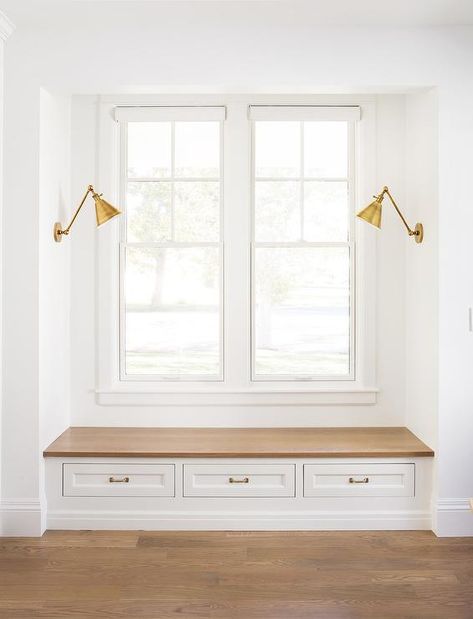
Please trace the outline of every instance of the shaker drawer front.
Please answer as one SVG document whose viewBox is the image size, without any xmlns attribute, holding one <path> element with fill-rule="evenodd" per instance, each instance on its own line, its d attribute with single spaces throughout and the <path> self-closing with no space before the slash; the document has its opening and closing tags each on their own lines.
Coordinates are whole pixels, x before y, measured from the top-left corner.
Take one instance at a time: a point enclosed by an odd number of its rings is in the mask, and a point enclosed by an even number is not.
<svg viewBox="0 0 473 619">
<path fill-rule="evenodd" d="M 414 497 L 415 464 L 363 464 L 358 463 L 354 464 L 318 464 L 304 465 L 304 497 L 327 497 L 372 496 L 387 497 L 397 496 Z"/>
<path fill-rule="evenodd" d="M 174 496 L 174 464 L 130 464 L 64 463 L 63 468 L 63 496 L 92 497 L 124 497 L 163 496 L 170 497 Z"/>
<path fill-rule="evenodd" d="M 294 497 L 295 489 L 295 465 L 291 464 L 285 465 L 242 464 L 198 465 L 184 465 L 184 496 L 193 497 Z"/>
</svg>

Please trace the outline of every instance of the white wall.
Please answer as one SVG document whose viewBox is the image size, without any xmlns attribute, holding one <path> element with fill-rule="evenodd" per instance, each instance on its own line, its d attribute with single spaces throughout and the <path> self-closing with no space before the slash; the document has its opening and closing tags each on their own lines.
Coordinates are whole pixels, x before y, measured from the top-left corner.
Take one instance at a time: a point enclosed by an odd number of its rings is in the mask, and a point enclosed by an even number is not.
<svg viewBox="0 0 473 619">
<path fill-rule="evenodd" d="M 38 230 L 39 216 L 38 192 L 39 184 L 39 90 L 23 80 L 22 72 L 11 66 L 7 47 L 5 61 L 7 75 L 5 103 L 5 169 L 3 228 L 3 363 L 2 458 L 2 504 L 8 503 L 8 511 L 3 513 L 3 532 L 11 532 L 24 525 L 33 534 L 40 532 L 39 439 L 39 354 L 38 346 L 39 324 L 39 234 Z"/>
<path fill-rule="evenodd" d="M 433 368 L 423 375 L 422 347 L 410 361 L 411 380 L 405 380 L 408 355 L 414 350 L 403 338 L 395 342 L 389 331 L 411 333 L 423 316 L 410 308 L 407 313 L 391 311 L 417 301 L 403 282 L 408 269 L 413 283 L 425 277 L 435 280 L 435 254 L 439 257 L 438 308 L 438 382 L 432 383 L 432 393 L 438 392 L 439 459 L 438 471 L 442 518 L 441 532 L 469 531 L 464 512 L 451 508 L 473 493 L 473 453 L 471 449 L 473 388 L 471 377 L 473 341 L 467 330 L 467 307 L 472 304 L 473 214 L 468 202 L 473 134 L 473 79 L 471 73 L 473 54 L 472 28 L 326 28 L 317 26 L 314 14 L 295 10 L 293 3 L 231 3 L 216 10 L 215 3 L 143 3 L 130 13 L 129 3 L 117 3 L 113 11 L 103 3 L 73 3 L 61 29 L 53 14 L 16 34 L 7 47 L 7 113 L 5 185 L 6 204 L 4 242 L 5 269 L 4 278 L 4 466 L 5 496 L 28 500 L 39 495 L 37 468 L 39 433 L 39 291 L 38 254 L 39 89 L 42 85 L 52 92 L 92 94 L 114 92 L 408 92 L 411 88 L 436 86 L 438 95 L 439 209 L 438 250 L 428 245 L 413 248 L 387 207 L 380 249 L 379 340 L 384 357 L 379 360 L 379 380 L 382 391 L 378 406 L 367 409 L 267 410 L 258 412 L 261 421 L 273 424 L 292 423 L 343 423 L 398 423 L 402 418 L 421 429 L 428 418 L 428 405 L 417 418 L 414 386 L 422 379 L 425 391 Z M 91 278 L 94 272 L 92 230 L 86 214 L 80 219 L 71 240 L 73 274 L 83 268 L 85 275 L 72 288 L 72 370 L 79 375 L 73 384 L 73 420 L 82 423 L 203 423 L 209 419 L 207 410 L 116 409 L 95 407 L 90 391 L 96 386 L 91 353 L 94 342 L 94 314 Z M 410 220 L 424 219 L 427 240 L 436 229 L 435 205 L 418 215 L 411 182 L 403 187 L 404 165 L 396 154 L 402 147 L 402 132 L 393 146 L 384 141 L 377 146 L 385 167 L 378 171 L 380 183 L 389 183 L 402 205 L 406 198 Z M 94 158 L 94 116 L 85 100 L 74 102 L 73 136 L 84 156 Z M 72 195 L 74 204 L 95 171 L 95 163 L 87 170 L 83 159 L 75 153 L 72 162 L 81 166 L 74 174 Z M 225 423 L 255 423 L 255 413 L 236 409 L 227 414 Z M 397 109 L 397 101 L 385 99 L 380 107 L 380 118 L 396 134 L 395 113 L 382 117 L 384 109 Z M 20 241 L 11 232 L 17 225 L 16 205 L 21 203 L 23 228 Z M 414 107 L 408 104 L 407 126 L 415 118 Z M 383 251 L 399 264 L 384 261 Z M 391 359 L 399 371 L 390 371 Z M 430 328 L 422 332 L 430 339 Z M 436 346 L 426 348 L 425 356 Z"/>
<path fill-rule="evenodd" d="M 70 139 L 67 131 L 69 114 L 66 100 L 47 94 L 32 78 L 21 41 L 13 37 L 6 51 L 5 64 L 7 75 L 5 121 L 5 179 L 3 225 L 3 349 L 4 353 L 3 382 L 6 387 L 3 391 L 2 440 L 2 494 L 4 531 L 11 533 L 21 532 L 24 528 L 35 534 L 41 530 L 41 502 L 43 486 L 41 453 L 52 437 L 69 424 L 69 297 L 69 260 L 66 247 L 61 254 L 52 242 L 52 222 L 64 214 L 68 188 Z"/>
<path fill-rule="evenodd" d="M 67 242 L 57 243 L 52 242 L 52 223 L 57 220 L 65 226 L 70 215 L 70 98 L 54 95 L 41 88 L 40 94 L 39 179 L 39 340 L 39 446 L 40 452 L 70 425 L 70 276 L 70 248 Z M 40 490 L 44 485 L 42 481 L 44 460 L 40 455 Z"/>
<path fill-rule="evenodd" d="M 473 337 L 469 330 L 468 309 L 472 304 L 473 289 L 472 250 L 473 210 L 467 195 L 471 188 L 471 145 L 473 137 L 473 90 L 455 82 L 443 94 L 443 98 L 439 102 L 439 183 L 438 258 L 439 280 L 439 359 L 438 476 L 437 531 L 441 534 L 450 535 L 473 534 L 473 520 L 465 500 L 473 495 L 473 452 L 472 448 L 473 426 L 473 382 L 472 378 L 473 358 Z"/>
<path fill-rule="evenodd" d="M 406 99 L 406 141 L 405 162 L 406 184 L 406 205 L 410 212 L 416 213 L 417 221 L 427 223 L 424 240 L 421 246 L 408 239 L 406 261 L 406 416 L 407 426 L 438 453 L 438 358 L 439 352 L 438 329 L 438 174 L 438 109 L 437 94 L 434 88 L 422 93 L 409 95 Z M 438 457 L 434 462 L 432 495 L 436 504 L 438 492 Z"/>
<path fill-rule="evenodd" d="M 432 89 L 422 93 L 409 95 L 406 99 L 406 121 L 405 170 L 406 186 L 405 203 L 407 211 L 415 214 L 417 219 L 410 222 L 412 226 L 418 221 L 426 223 L 425 237 L 421 246 L 411 240 L 407 238 L 406 273 L 406 417 L 407 425 L 423 440 L 436 450 L 438 443 L 438 392 L 436 387 L 438 383 L 438 232 L 437 216 L 438 204 L 438 131 L 437 92 Z"/>
<path fill-rule="evenodd" d="M 7 148 L 4 223 L 4 282 L 6 293 L 4 300 L 4 341 L 5 359 L 3 380 L 6 385 L 3 401 L 2 477 L 3 529 L 6 534 L 20 534 L 25 526 L 33 535 L 42 530 L 41 507 L 44 486 L 42 450 L 69 425 L 70 395 L 69 369 L 70 363 L 69 317 L 70 313 L 70 259 L 67 244 L 56 245 L 52 239 L 52 224 L 59 219 L 63 221 L 69 209 L 70 139 L 70 106 L 67 98 L 54 96 L 42 89 L 25 88 L 24 76 L 19 72 L 8 83 L 5 139 Z"/>
<path fill-rule="evenodd" d="M 4 44 L 11 34 L 13 30 L 13 25 L 7 17 L 0 11 L 0 341 L 3 341 L 3 280 L 3 242 L 2 244 L 3 229 L 3 168 L 4 108 Z M 3 528 L 2 507 L 2 450 L 3 418 L 3 408 L 2 404 L 3 384 L 2 378 L 3 372 L 3 344 L 0 349 L 0 535 Z"/>
</svg>

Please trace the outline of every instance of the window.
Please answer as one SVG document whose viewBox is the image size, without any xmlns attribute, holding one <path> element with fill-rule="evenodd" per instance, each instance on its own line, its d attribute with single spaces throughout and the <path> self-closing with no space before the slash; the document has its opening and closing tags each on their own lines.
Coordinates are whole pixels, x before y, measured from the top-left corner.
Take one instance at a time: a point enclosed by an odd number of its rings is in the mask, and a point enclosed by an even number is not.
<svg viewBox="0 0 473 619">
<path fill-rule="evenodd" d="M 353 344 L 352 273 L 353 268 L 352 233 L 353 207 L 351 196 L 353 166 L 349 155 L 354 145 L 348 120 L 296 120 L 313 116 L 312 109 L 307 117 L 304 110 L 264 108 L 256 110 L 253 144 L 253 331 L 252 352 L 253 380 L 347 379 L 352 375 Z"/>
<path fill-rule="evenodd" d="M 374 235 L 365 228 L 357 230 L 361 240 L 355 247 L 355 203 L 362 184 L 363 200 L 371 194 L 370 147 L 373 112 L 366 112 L 361 124 L 359 106 L 274 105 L 270 97 L 258 96 L 259 105 L 242 95 L 202 97 L 204 105 L 196 105 L 196 97 L 187 97 L 193 104 L 174 107 L 163 105 L 113 107 L 118 130 L 117 198 L 124 213 L 119 225 L 101 230 L 99 248 L 99 350 L 100 403 L 212 404 L 373 403 L 374 351 L 372 298 Z M 104 116 L 103 154 L 115 137 Z M 112 173 L 101 171 L 101 178 L 110 178 L 109 188 L 113 187 Z M 112 396 L 126 393 L 120 401 Z M 336 393 L 352 394 L 344 399 Z"/>
<path fill-rule="evenodd" d="M 122 139 L 121 202 L 125 211 L 122 229 L 122 333 L 121 369 L 122 377 L 163 380 L 220 380 L 222 375 L 222 287 L 221 206 L 222 180 L 221 123 L 218 112 L 201 110 L 164 108 L 163 113 L 131 119 L 123 126 Z"/>
</svg>

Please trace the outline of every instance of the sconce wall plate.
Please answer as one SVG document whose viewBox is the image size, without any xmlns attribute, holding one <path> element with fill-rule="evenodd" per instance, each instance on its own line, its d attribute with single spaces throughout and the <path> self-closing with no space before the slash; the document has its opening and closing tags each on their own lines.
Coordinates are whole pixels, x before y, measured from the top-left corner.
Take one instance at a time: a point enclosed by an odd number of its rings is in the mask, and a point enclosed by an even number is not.
<svg viewBox="0 0 473 619">
<path fill-rule="evenodd" d="M 62 227 L 60 222 L 55 222 L 53 230 L 54 238 L 55 242 L 61 242 L 63 233 Z"/>
<path fill-rule="evenodd" d="M 423 224 L 421 223 L 416 223 L 415 228 L 414 226 L 415 235 L 415 239 L 416 243 L 422 243 L 424 236 Z"/>
</svg>

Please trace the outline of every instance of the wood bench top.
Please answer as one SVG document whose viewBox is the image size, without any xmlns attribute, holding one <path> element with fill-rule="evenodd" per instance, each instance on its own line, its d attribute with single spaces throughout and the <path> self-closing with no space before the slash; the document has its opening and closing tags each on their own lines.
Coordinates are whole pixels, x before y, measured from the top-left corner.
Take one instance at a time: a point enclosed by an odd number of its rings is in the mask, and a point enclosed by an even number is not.
<svg viewBox="0 0 473 619">
<path fill-rule="evenodd" d="M 192 457 L 200 458 L 211 457 L 223 458 L 228 457 L 304 457 L 308 458 L 349 457 L 432 457 L 434 452 L 405 427 L 290 428 L 171 428 L 109 427 L 70 427 L 53 442 L 42 454 L 46 457 Z"/>
</svg>

